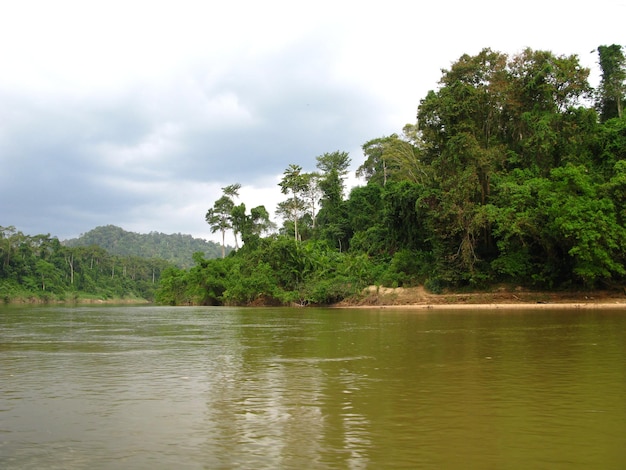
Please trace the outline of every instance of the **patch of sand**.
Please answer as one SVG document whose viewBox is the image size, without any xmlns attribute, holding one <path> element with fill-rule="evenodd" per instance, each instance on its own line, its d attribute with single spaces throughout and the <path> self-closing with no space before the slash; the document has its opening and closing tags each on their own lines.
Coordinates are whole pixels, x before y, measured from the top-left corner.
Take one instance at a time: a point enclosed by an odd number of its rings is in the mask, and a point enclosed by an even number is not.
<svg viewBox="0 0 626 470">
<path fill-rule="evenodd" d="M 428 292 L 423 286 L 390 288 L 379 286 L 369 286 L 363 291 L 361 296 L 340 303 L 335 306 L 344 308 L 353 307 L 406 308 L 431 309 L 520 309 L 537 308 L 544 309 L 601 308 L 626 309 L 626 292 L 612 291 L 577 292 L 545 292 L 527 291 L 521 288 L 501 288 L 488 292 L 458 292 L 435 294 Z"/>
</svg>

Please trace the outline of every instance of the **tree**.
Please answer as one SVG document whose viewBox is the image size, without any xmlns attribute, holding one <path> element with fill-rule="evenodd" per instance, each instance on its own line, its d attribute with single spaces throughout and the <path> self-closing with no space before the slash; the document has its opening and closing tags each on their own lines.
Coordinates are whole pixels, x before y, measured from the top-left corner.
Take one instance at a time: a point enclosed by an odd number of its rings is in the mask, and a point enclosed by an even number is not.
<svg viewBox="0 0 626 470">
<path fill-rule="evenodd" d="M 231 218 L 233 229 L 240 233 L 244 244 L 249 244 L 254 242 L 264 233 L 266 233 L 275 228 L 275 224 L 270 219 L 269 213 L 263 205 L 252 208 L 249 215 L 246 212 L 245 203 L 234 207 L 231 213 Z"/>
<path fill-rule="evenodd" d="M 450 280 L 457 278 L 473 279 L 478 258 L 477 247 L 480 243 L 488 243 L 488 239 L 480 238 L 489 232 L 479 207 L 489 201 L 492 175 L 501 168 L 506 155 L 502 148 L 502 134 L 506 104 L 507 55 L 485 49 L 476 56 L 463 55 L 449 70 L 445 70 L 437 92 L 431 91 L 420 103 L 418 110 L 418 123 L 424 146 L 423 157 L 433 175 L 433 180 L 428 191 L 423 192 L 418 205 L 421 212 L 426 215 L 426 223 L 431 235 L 432 243 L 441 267 L 442 275 Z"/>
<path fill-rule="evenodd" d="M 541 198 L 545 204 L 549 222 L 548 227 L 555 232 L 560 246 L 564 247 L 571 258 L 573 273 L 589 286 L 593 288 L 599 279 L 609 279 L 615 274 L 623 276 L 626 272 L 624 264 L 626 257 L 626 228 L 618 223 L 618 211 L 610 198 L 598 194 L 599 185 L 594 184 L 593 177 L 584 166 L 565 165 L 565 167 L 555 168 L 551 173 L 551 190 Z"/>
<path fill-rule="evenodd" d="M 193 266 L 193 254 L 197 252 L 203 252 L 207 258 L 216 258 L 221 257 L 221 244 L 183 234 L 166 234 L 154 231 L 144 234 L 129 232 L 112 225 L 97 227 L 77 238 L 63 241 L 64 246 L 73 248 L 98 246 L 104 249 L 112 255 L 128 255 L 151 259 L 158 258 L 171 262 L 182 268 L 187 268 Z"/>
<path fill-rule="evenodd" d="M 362 147 L 363 153 L 365 157 L 365 161 L 357 168 L 356 173 L 357 178 L 363 178 L 369 183 L 380 184 L 378 185 L 384 186 L 387 181 L 387 163 L 383 155 L 384 149 L 384 140 L 388 137 L 382 137 L 367 141 Z"/>
<path fill-rule="evenodd" d="M 251 209 L 249 219 L 250 223 L 248 229 L 250 235 L 260 236 L 259 237 L 265 233 L 268 233 L 276 228 L 276 224 L 271 221 L 269 212 L 267 210 L 264 205 L 260 205 Z"/>
<path fill-rule="evenodd" d="M 70 274 L 70 284 L 73 285 L 74 283 L 75 263 L 74 256 L 74 252 L 71 248 L 66 250 L 64 258 L 69 268 Z"/>
<path fill-rule="evenodd" d="M 598 46 L 599 63 L 602 70 L 601 81 L 598 91 L 596 105 L 602 122 L 615 117 L 621 118 L 623 115 L 623 103 L 626 92 L 626 58 L 620 45 L 613 44 L 609 46 Z"/>
<path fill-rule="evenodd" d="M 238 192 L 241 187 L 240 183 L 236 183 L 222 188 L 223 194 L 214 204 L 213 208 L 208 210 L 205 217 L 206 222 L 210 225 L 212 233 L 220 231 L 222 235 L 222 258 L 225 258 L 225 235 L 226 231 L 233 228 L 231 216 L 234 206 L 233 197 L 238 197 Z M 237 243 L 237 231 L 234 232 L 235 240 L 235 248 L 238 248 Z"/>
<path fill-rule="evenodd" d="M 588 69 L 581 67 L 576 56 L 555 56 L 550 52 L 527 49 L 514 57 L 485 49 L 475 56 L 464 55 L 443 74 L 439 90 L 429 92 L 418 108 L 418 125 L 421 132 L 424 163 L 431 166 L 433 185 L 420 199 L 421 208 L 426 212 L 435 250 L 450 278 L 478 279 L 477 265 L 484 259 L 494 256 L 495 248 L 487 209 L 497 190 L 494 178 L 501 179 L 507 172 L 519 169 L 529 169 L 527 176 L 548 176 L 553 168 L 583 158 L 587 151 L 580 143 L 580 136 L 593 131 L 589 113 L 576 108 L 589 93 Z"/>
<path fill-rule="evenodd" d="M 303 197 L 305 201 L 305 205 L 311 217 L 311 221 L 312 229 L 315 230 L 316 224 L 318 205 L 323 194 L 319 184 L 320 180 L 320 174 L 316 172 L 312 172 L 303 174 L 305 181 L 305 188 L 303 192 Z"/>
<path fill-rule="evenodd" d="M 205 219 L 210 226 L 212 233 L 220 231 L 222 236 L 222 258 L 225 258 L 225 233 L 232 228 L 231 217 L 231 213 L 234 205 L 231 199 L 226 196 L 221 196 L 214 204 L 213 208 L 209 209 L 206 214 Z"/>
<path fill-rule="evenodd" d="M 404 127 L 402 137 L 396 134 L 371 140 L 365 143 L 362 147 L 366 160 L 357 170 L 356 177 L 364 177 L 368 182 L 385 186 L 388 181 L 407 181 L 423 183 L 430 177 L 427 173 L 427 167 L 421 162 L 420 138 L 417 126 L 408 124 Z"/>
<path fill-rule="evenodd" d="M 11 261 L 12 255 L 15 249 L 14 245 L 16 236 L 22 232 L 18 232 L 14 226 L 4 227 L 0 226 L 0 255 L 2 255 L 2 265 L 3 271 L 8 272 Z"/>
<path fill-rule="evenodd" d="M 348 223 L 343 203 L 345 187 L 345 180 L 351 160 L 347 152 L 336 151 L 331 153 L 326 153 L 317 157 L 317 167 L 320 171 L 319 186 L 322 193 L 320 210 L 318 214 L 320 238 L 332 241 L 341 251 L 348 241 Z"/>
<path fill-rule="evenodd" d="M 224 197 L 229 198 L 234 206 L 234 202 L 233 199 L 239 197 L 239 191 L 241 187 L 241 184 L 235 183 L 222 188 L 223 193 Z M 231 227 L 233 231 L 235 246 L 236 251 L 239 248 L 238 243 L 238 236 L 239 232 L 232 220 L 231 221 Z"/>
<path fill-rule="evenodd" d="M 321 172 L 319 179 L 319 184 L 323 194 L 322 203 L 326 202 L 328 204 L 343 200 L 343 195 L 345 187 L 345 179 L 351 160 L 347 152 L 336 151 L 331 153 L 324 153 L 323 155 L 316 157 L 317 163 L 317 167 Z"/>
<path fill-rule="evenodd" d="M 277 210 L 294 223 L 294 240 L 299 241 L 298 226 L 298 220 L 301 216 L 305 207 L 304 200 L 304 195 L 307 190 L 307 179 L 302 172 L 302 167 L 294 164 L 290 164 L 283 174 L 283 178 L 279 184 L 282 193 L 287 195 L 291 194 L 291 196 L 287 201 L 280 203 Z"/>
<path fill-rule="evenodd" d="M 243 233 L 246 229 L 247 219 L 245 203 L 240 204 L 232 207 L 229 218 L 232 229 L 235 237 L 235 241 L 236 249 L 238 249 L 237 238 L 237 234 L 242 234 L 242 240 L 243 238 Z"/>
</svg>

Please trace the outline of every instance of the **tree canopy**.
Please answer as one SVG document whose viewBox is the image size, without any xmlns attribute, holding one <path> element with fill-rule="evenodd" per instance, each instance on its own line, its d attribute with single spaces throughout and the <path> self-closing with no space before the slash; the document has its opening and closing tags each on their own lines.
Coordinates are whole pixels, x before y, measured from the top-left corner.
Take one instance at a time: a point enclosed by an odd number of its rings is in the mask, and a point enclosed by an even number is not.
<svg viewBox="0 0 626 470">
<path fill-rule="evenodd" d="M 54 300 L 73 301 L 81 295 L 100 300 L 130 298 L 153 300 L 162 273 L 174 265 L 169 262 L 155 257 L 149 258 L 131 254 L 112 254 L 100 246 L 94 244 L 82 245 L 78 243 L 64 245 L 56 238 L 49 235 L 27 235 L 10 226 L 0 228 L 0 299 L 5 302 L 15 299 Z M 95 237 L 104 232 L 117 231 L 118 227 L 111 226 L 102 230 L 96 230 L 91 234 Z M 106 240 L 101 238 L 103 246 Z"/>
<path fill-rule="evenodd" d="M 220 251 L 219 245 L 213 242 L 193 237 L 187 234 L 166 234 L 155 231 L 145 234 L 128 231 L 114 225 L 98 226 L 77 238 L 63 241 L 63 245 L 69 247 L 86 247 L 94 245 L 101 247 L 112 255 L 125 256 L 134 256 L 144 258 L 157 258 L 165 260 L 181 268 L 188 268 L 194 265 L 193 255 L 197 252 L 202 252 L 206 258 L 218 258 Z M 226 252 L 230 251 L 232 247 L 226 247 Z"/>
<path fill-rule="evenodd" d="M 419 102 L 415 123 L 405 125 L 401 133 L 371 139 L 363 145 L 364 160 L 356 172 L 366 183 L 345 194 L 345 178 L 351 159 L 346 152 L 337 151 L 316 157 L 317 172 L 306 172 L 298 165 L 290 163 L 279 186 L 287 198 L 277 209 L 285 220 L 281 231 L 245 244 L 242 250 L 222 260 L 203 260 L 188 273 L 180 272 L 175 275 L 189 283 L 180 298 L 162 289 L 163 300 L 171 303 L 192 302 L 221 304 L 267 302 L 328 303 L 359 292 L 368 283 L 392 286 L 423 284 L 435 291 L 447 288 L 483 287 L 499 283 L 512 283 L 537 289 L 576 287 L 594 288 L 619 285 L 626 277 L 626 123 L 621 113 L 624 91 L 624 60 L 621 45 L 598 47 L 603 82 L 596 91 L 587 83 L 590 71 L 581 65 L 576 55 L 556 55 L 549 51 L 527 49 L 513 56 L 486 48 L 475 55 L 463 55 L 443 72 L 438 86 Z"/>
<path fill-rule="evenodd" d="M 366 285 L 407 286 L 422 284 L 436 292 L 449 288 L 480 288 L 505 283 L 537 289 L 617 287 L 626 281 L 626 119 L 622 113 L 626 79 L 623 49 L 618 45 L 598 47 L 601 84 L 594 90 L 588 82 L 589 72 L 575 55 L 556 55 L 549 51 L 527 49 L 513 56 L 486 48 L 475 55 L 465 54 L 443 71 L 437 87 L 426 94 L 417 107 L 416 121 L 405 125 L 400 132 L 368 140 L 362 147 L 364 157 L 356 172 L 365 183 L 347 192 L 346 180 L 351 163 L 350 154 L 339 150 L 314 157 L 315 171 L 306 171 L 299 165 L 289 163 L 278 185 L 285 198 L 276 208 L 284 223 L 276 232 L 266 207 L 235 203 L 240 187 L 238 183 L 222 188 L 223 193 L 207 211 L 206 220 L 213 232 L 222 234 L 222 258 L 206 252 L 194 254 L 192 268 L 164 267 L 155 299 L 166 304 L 327 304 L 361 293 Z M 121 267 L 125 276 L 144 276 L 147 269 L 123 260 L 108 260 L 95 248 L 69 248 L 46 236 L 28 237 L 9 227 L 0 232 L 1 277 L 44 291 L 89 282 L 95 276 L 117 276 Z M 229 230 L 244 243 L 227 253 L 223 235 Z"/>
</svg>

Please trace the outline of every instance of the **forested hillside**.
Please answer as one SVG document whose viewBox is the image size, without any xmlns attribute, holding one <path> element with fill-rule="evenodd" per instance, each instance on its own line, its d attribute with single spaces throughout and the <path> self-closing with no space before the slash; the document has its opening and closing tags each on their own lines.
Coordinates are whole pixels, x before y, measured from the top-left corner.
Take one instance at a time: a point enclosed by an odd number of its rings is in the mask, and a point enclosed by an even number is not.
<svg viewBox="0 0 626 470">
<path fill-rule="evenodd" d="M 221 247 L 212 241 L 195 238 L 190 235 L 179 234 L 167 234 L 156 232 L 145 234 L 130 232 L 113 225 L 97 227 L 75 239 L 66 240 L 61 243 L 69 247 L 87 247 L 93 245 L 99 246 L 111 254 L 121 256 L 133 256 L 145 258 L 157 258 L 165 260 L 181 268 L 188 268 L 194 265 L 193 254 L 200 251 L 208 259 L 222 256 Z M 226 247 L 226 253 L 230 251 L 231 247 Z"/>
<path fill-rule="evenodd" d="M 18 300 L 27 301 L 72 301 L 84 298 L 101 300 L 114 299 L 153 299 L 162 271 L 173 265 L 162 259 L 151 259 L 130 255 L 112 255 L 99 246 L 63 246 L 57 238 L 49 235 L 27 235 L 10 226 L 0 228 L 0 301 L 7 302 Z"/>
<path fill-rule="evenodd" d="M 588 289 L 620 286 L 626 281 L 626 119 L 622 113 L 626 87 L 626 63 L 621 45 L 598 47 L 601 84 L 594 90 L 588 82 L 589 70 L 580 65 L 578 57 L 528 49 L 512 56 L 486 48 L 475 56 L 464 55 L 443 72 L 437 88 L 429 92 L 419 103 L 416 122 L 406 125 L 401 133 L 375 138 L 363 144 L 364 159 L 357 172 L 367 182 L 346 195 L 345 180 L 352 158 L 338 150 L 316 157 L 314 172 L 288 162 L 279 189 L 285 197 L 276 210 L 285 220 L 278 234 L 272 232 L 266 208 L 260 206 L 247 210 L 245 204 L 235 205 L 232 197 L 239 184 L 224 187 L 224 194 L 207 213 L 206 219 L 214 232 L 232 230 L 243 242 L 242 248 L 223 259 L 201 259 L 189 270 L 167 269 L 156 297 L 162 303 L 176 304 L 331 303 L 359 293 L 368 284 L 395 286 L 422 284 L 435 293 L 448 288 L 481 288 L 505 282 L 537 289 L 583 288 Z"/>
</svg>

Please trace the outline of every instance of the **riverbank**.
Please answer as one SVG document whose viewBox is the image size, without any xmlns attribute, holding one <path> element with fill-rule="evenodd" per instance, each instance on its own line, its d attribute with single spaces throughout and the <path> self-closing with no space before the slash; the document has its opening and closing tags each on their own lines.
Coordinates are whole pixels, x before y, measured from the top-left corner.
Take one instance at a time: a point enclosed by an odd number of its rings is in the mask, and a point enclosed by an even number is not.
<svg viewBox="0 0 626 470">
<path fill-rule="evenodd" d="M 421 286 L 406 288 L 388 288 L 380 286 L 370 286 L 363 291 L 361 296 L 338 303 L 333 307 L 340 308 L 359 308 L 370 307 L 374 308 L 429 309 L 559 309 L 587 308 L 626 309 L 626 292 L 617 290 L 590 291 L 586 292 L 577 291 L 545 292 L 529 291 L 519 288 L 501 288 L 486 292 L 451 292 L 439 294 L 430 293 Z"/>
<path fill-rule="evenodd" d="M 124 298 L 107 298 L 107 299 L 87 297 L 62 297 L 18 296 L 19 297 L 5 298 L 2 303 L 6 305 L 95 305 L 99 304 L 116 305 L 139 305 L 150 304 L 151 302 L 145 299 L 132 297 Z"/>
</svg>

